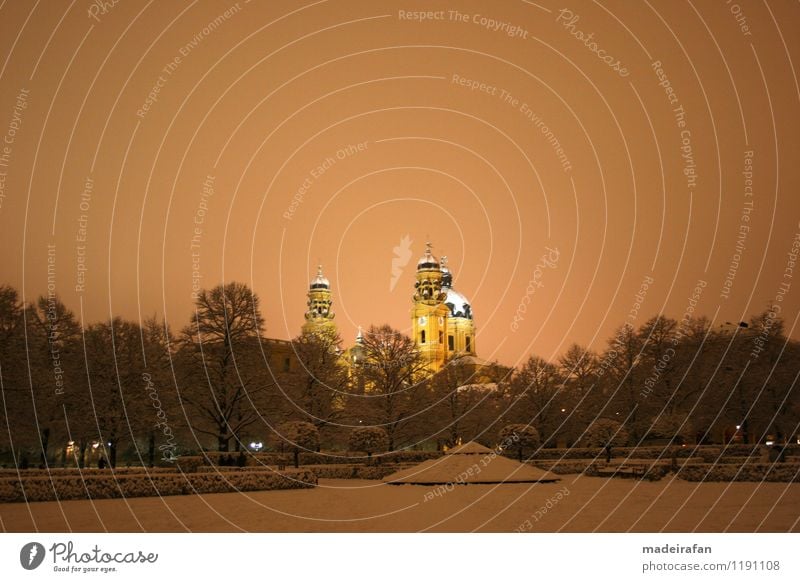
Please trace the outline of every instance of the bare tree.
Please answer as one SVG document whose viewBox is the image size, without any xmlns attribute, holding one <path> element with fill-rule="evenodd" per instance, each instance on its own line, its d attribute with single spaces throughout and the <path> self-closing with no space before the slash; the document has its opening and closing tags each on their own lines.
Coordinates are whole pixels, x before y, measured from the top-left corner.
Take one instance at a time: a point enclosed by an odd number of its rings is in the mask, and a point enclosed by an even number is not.
<svg viewBox="0 0 800 582">
<path fill-rule="evenodd" d="M 598 409 L 602 408 L 603 400 L 602 390 L 597 372 L 599 362 L 599 358 L 596 353 L 577 344 L 572 344 L 560 358 L 559 363 L 561 374 L 564 380 L 564 388 L 560 398 L 563 425 L 562 430 L 567 442 L 574 442 L 594 419 Z"/>
<path fill-rule="evenodd" d="M 537 426 L 544 442 L 550 441 L 556 437 L 556 432 L 562 420 L 560 395 L 562 391 L 564 379 L 559 367 L 536 356 L 531 356 L 522 367 L 512 377 L 509 388 L 509 394 L 513 403 L 506 418 L 514 423 L 533 424 Z"/>
<path fill-rule="evenodd" d="M 430 403 L 429 412 L 425 414 L 429 434 L 437 434 L 448 448 L 473 439 L 484 440 L 488 445 L 496 431 L 489 430 L 498 419 L 498 400 L 502 393 L 501 385 L 506 371 L 493 364 L 477 372 L 469 357 L 458 357 L 450 361 L 428 381 L 429 393 L 426 403 Z"/>
<path fill-rule="evenodd" d="M 2 391 L 0 400 L 2 419 L 0 430 L 2 448 L 15 451 L 16 462 L 21 465 L 23 454 L 27 465 L 27 449 L 36 442 L 36 427 L 30 421 L 33 416 L 30 385 L 27 377 L 28 371 L 24 323 L 24 307 L 15 288 L 3 284 L 0 288 L 0 384 Z"/>
<path fill-rule="evenodd" d="M 37 301 L 26 308 L 25 316 L 26 326 L 27 360 L 30 366 L 31 389 L 30 393 L 35 414 L 33 420 L 39 431 L 40 463 L 47 466 L 51 440 L 55 438 L 60 443 L 66 440 L 67 434 L 65 422 L 69 392 L 76 389 L 82 366 L 82 356 L 79 345 L 81 332 L 80 325 L 75 316 L 56 296 L 40 296 Z"/>
<path fill-rule="evenodd" d="M 426 363 L 419 353 L 412 339 L 387 325 L 377 327 L 372 325 L 363 338 L 364 360 L 357 371 L 362 377 L 366 391 L 366 395 L 357 397 L 364 409 L 365 414 L 369 415 L 375 424 L 384 428 L 387 432 L 389 450 L 394 450 L 401 437 L 401 430 L 408 425 L 410 419 L 421 410 L 419 396 L 423 388 L 420 382 L 428 375 Z"/>
<path fill-rule="evenodd" d="M 193 410 L 188 419 L 193 431 L 215 437 L 219 451 L 228 451 L 231 439 L 239 449 L 242 432 L 268 414 L 269 388 L 274 386 L 269 373 L 262 361 L 260 338 L 263 330 L 263 320 L 260 313 L 258 297 L 244 284 L 233 282 L 199 292 L 192 323 L 183 330 L 180 353 L 183 386 L 180 390 L 180 398 Z"/>
<path fill-rule="evenodd" d="M 313 424 L 300 421 L 291 421 L 282 424 L 277 427 L 277 437 L 284 443 L 288 444 L 293 453 L 294 467 L 299 468 L 299 457 L 301 450 L 317 452 L 319 444 L 319 434 L 317 429 Z"/>
<path fill-rule="evenodd" d="M 184 417 L 173 380 L 172 361 L 175 354 L 176 342 L 166 322 L 159 322 L 154 316 L 144 321 L 141 328 L 141 340 L 144 357 L 142 376 L 142 382 L 151 410 L 144 416 L 153 415 L 147 422 L 147 464 L 152 467 L 155 463 L 157 447 L 161 454 L 161 459 L 172 463 L 176 457 L 179 447 L 178 437 L 185 437 L 185 423 L 181 421 Z"/>
<path fill-rule="evenodd" d="M 640 422 L 639 406 L 643 397 L 641 393 L 642 372 L 642 339 L 634 328 L 629 325 L 623 325 L 616 332 L 610 341 L 606 350 L 601 357 L 600 369 L 605 370 L 604 376 L 603 391 L 607 401 L 597 412 L 602 415 L 612 415 L 628 426 L 636 443 L 643 436 L 644 428 Z"/>
<path fill-rule="evenodd" d="M 81 439 L 85 444 L 91 438 L 97 438 L 111 468 L 116 466 L 119 446 L 128 440 L 133 441 L 142 436 L 146 422 L 145 394 L 143 389 L 141 374 L 144 368 L 141 345 L 141 330 L 137 324 L 116 318 L 109 322 L 92 324 L 85 330 L 84 337 L 87 376 L 83 391 L 69 395 L 73 402 L 73 415 L 70 421 L 71 428 L 83 435 Z"/>
<path fill-rule="evenodd" d="M 347 369 L 341 355 L 341 340 L 335 332 L 303 333 L 293 341 L 292 345 L 299 364 L 293 371 L 282 376 L 281 382 L 290 397 L 295 408 L 300 414 L 301 419 L 314 425 L 321 431 L 344 416 L 344 402 L 349 389 L 350 382 Z"/>
</svg>

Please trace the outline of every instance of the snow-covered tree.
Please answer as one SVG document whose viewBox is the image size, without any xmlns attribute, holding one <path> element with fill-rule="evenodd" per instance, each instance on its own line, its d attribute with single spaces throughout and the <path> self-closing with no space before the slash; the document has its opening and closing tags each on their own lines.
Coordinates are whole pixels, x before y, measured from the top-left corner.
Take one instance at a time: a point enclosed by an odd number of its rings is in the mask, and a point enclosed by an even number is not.
<svg viewBox="0 0 800 582">
<path fill-rule="evenodd" d="M 319 434 L 318 430 L 313 424 L 300 421 L 290 421 L 277 426 L 278 438 L 291 448 L 294 458 L 294 464 L 295 468 L 299 467 L 299 455 L 301 450 L 310 451 L 316 451 L 319 444 Z"/>
<path fill-rule="evenodd" d="M 522 424 L 510 424 L 502 428 L 499 434 L 501 446 L 507 450 L 515 450 L 519 461 L 522 462 L 524 450 L 529 450 L 537 448 L 540 444 L 540 437 L 538 432 L 533 426 Z"/>
<path fill-rule="evenodd" d="M 368 457 L 371 458 L 372 454 L 376 452 L 382 452 L 386 450 L 388 446 L 388 436 L 385 430 L 380 427 L 371 427 L 358 427 L 353 429 L 350 434 L 349 441 L 349 450 L 366 452 Z"/>
</svg>

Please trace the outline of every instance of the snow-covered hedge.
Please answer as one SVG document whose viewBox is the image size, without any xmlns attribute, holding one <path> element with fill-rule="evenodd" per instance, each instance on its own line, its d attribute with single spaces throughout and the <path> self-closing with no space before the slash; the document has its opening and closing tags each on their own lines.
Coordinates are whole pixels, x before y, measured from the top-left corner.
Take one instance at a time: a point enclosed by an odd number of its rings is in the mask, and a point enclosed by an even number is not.
<svg viewBox="0 0 800 582">
<path fill-rule="evenodd" d="M 728 456 L 724 455 L 720 456 L 704 454 L 701 458 L 706 464 L 714 464 L 741 465 L 747 463 L 760 463 L 760 456 L 755 455 L 751 456 Z"/>
<path fill-rule="evenodd" d="M 557 474 L 576 474 L 585 473 L 587 470 L 595 461 L 591 459 L 579 459 L 575 460 L 554 461 L 550 460 L 536 460 L 528 461 L 529 464 L 537 468 Z"/>
<path fill-rule="evenodd" d="M 701 458 L 679 459 L 677 465 L 677 474 L 680 479 L 691 481 L 745 481 L 800 482 L 800 463 L 757 463 L 753 457 L 738 457 L 736 463 L 719 462 L 715 463 L 703 463 Z M 597 476 L 599 469 L 612 468 L 623 470 L 634 467 L 641 472 L 641 478 L 648 480 L 658 480 L 671 473 L 673 469 L 670 458 L 650 463 L 614 463 L 607 465 L 604 460 L 586 460 L 549 461 L 535 460 L 528 461 L 532 466 L 558 474 L 582 473 L 589 476 Z"/>
<path fill-rule="evenodd" d="M 537 451 L 530 457 L 534 460 L 553 460 L 580 459 L 584 460 L 597 458 L 605 459 L 605 452 L 602 448 L 573 447 L 571 448 L 558 448 L 554 449 L 544 448 Z M 660 456 L 668 458 L 673 454 L 673 450 L 680 456 L 688 456 L 688 452 L 682 453 L 682 447 L 676 447 L 665 450 L 665 447 L 641 447 L 637 448 L 625 447 L 612 447 L 612 453 L 614 458 L 624 458 L 655 459 Z"/>
<path fill-rule="evenodd" d="M 317 476 L 309 470 L 278 472 L 271 471 L 244 471 L 219 474 L 214 473 L 137 475 L 103 474 L 78 476 L 44 477 L 0 478 L 0 502 L 45 501 L 76 499 L 93 499 L 180 495 L 199 493 L 225 493 L 230 492 L 307 488 L 316 486 Z"/>
<path fill-rule="evenodd" d="M 613 447 L 612 452 L 614 459 L 628 458 L 637 459 L 670 459 L 673 455 L 679 459 L 690 457 L 701 457 L 709 462 L 719 459 L 731 457 L 760 457 L 762 449 L 760 445 L 749 445 L 733 444 L 731 445 L 671 446 Z M 541 448 L 531 455 L 532 460 L 569 459 L 582 459 L 605 458 L 605 452 L 599 448 L 573 447 L 571 448 Z M 787 445 L 786 450 L 786 455 L 800 455 L 800 445 Z M 513 456 L 510 452 L 506 456 Z"/>
<path fill-rule="evenodd" d="M 113 470 L 109 468 L 104 469 L 90 468 L 79 469 L 77 468 L 71 468 L 31 469 L 20 470 L 14 469 L 0 469 L 0 478 L 6 478 L 17 477 L 18 474 L 27 477 L 47 477 L 51 475 L 60 477 L 65 476 L 90 475 L 109 475 L 112 471 L 116 474 L 137 475 L 141 475 L 159 473 L 176 473 L 176 467 L 156 467 L 152 468 L 138 467 L 119 467 Z"/>
<path fill-rule="evenodd" d="M 320 465 L 307 467 L 307 469 L 315 474 L 319 479 L 354 479 L 379 480 L 388 475 L 405 468 L 409 465 L 386 464 L 377 466 L 355 465 Z"/>
<path fill-rule="evenodd" d="M 331 452 L 312 453 L 304 452 L 299 455 L 300 465 L 342 464 L 353 464 L 370 462 L 374 464 L 393 463 L 416 463 L 441 456 L 442 452 L 418 451 L 397 451 L 373 454 L 370 460 L 364 452 L 354 452 L 335 451 Z M 220 465 L 220 459 L 224 465 L 235 465 L 238 460 L 239 453 L 233 452 L 205 452 L 194 456 L 181 456 L 177 463 L 187 466 L 193 463 L 201 464 Z M 290 453 L 254 453 L 249 452 L 244 453 L 246 466 L 263 466 L 292 465 L 294 456 Z"/>
<path fill-rule="evenodd" d="M 682 466 L 677 474 L 679 478 L 688 481 L 740 481 L 759 482 L 763 481 L 776 482 L 800 482 L 800 464 L 792 463 L 747 463 L 739 465 L 719 464 L 695 464 Z"/>
</svg>

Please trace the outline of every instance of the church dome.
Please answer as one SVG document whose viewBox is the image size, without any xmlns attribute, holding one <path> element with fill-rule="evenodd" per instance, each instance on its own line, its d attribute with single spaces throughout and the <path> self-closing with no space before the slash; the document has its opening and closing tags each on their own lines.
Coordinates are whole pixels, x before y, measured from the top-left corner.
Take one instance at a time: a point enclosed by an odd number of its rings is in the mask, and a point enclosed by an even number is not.
<svg viewBox="0 0 800 582">
<path fill-rule="evenodd" d="M 315 278 L 311 281 L 310 286 L 311 289 L 329 289 L 330 285 L 329 281 L 323 274 L 321 265 L 319 265 L 317 274 Z"/>
<path fill-rule="evenodd" d="M 417 267 L 418 270 L 434 269 L 439 270 L 439 264 L 438 260 L 432 253 L 432 246 L 430 242 L 426 243 L 426 248 L 425 252 L 418 262 Z"/>
<path fill-rule="evenodd" d="M 463 295 L 451 288 L 447 288 L 444 302 L 450 310 L 451 316 L 454 317 L 463 317 L 469 319 L 473 319 L 470 302 Z"/>
</svg>

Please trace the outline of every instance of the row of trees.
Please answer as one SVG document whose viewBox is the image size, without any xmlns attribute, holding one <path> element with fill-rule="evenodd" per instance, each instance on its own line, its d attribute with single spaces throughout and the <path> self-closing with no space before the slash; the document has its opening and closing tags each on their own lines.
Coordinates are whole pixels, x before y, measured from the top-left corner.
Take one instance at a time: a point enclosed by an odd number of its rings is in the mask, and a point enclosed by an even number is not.
<svg viewBox="0 0 800 582">
<path fill-rule="evenodd" d="M 280 451 L 293 437 L 277 428 L 292 422 L 307 422 L 319 431 L 318 448 L 347 450 L 354 428 L 380 426 L 386 433 L 386 448 L 451 446 L 474 439 L 489 445 L 497 444 L 501 428 L 513 424 L 534 426 L 545 446 L 587 444 L 587 428 L 597 419 L 615 420 L 629 444 L 651 441 L 719 442 L 733 439 L 749 442 L 786 439 L 797 434 L 800 411 L 796 379 L 800 365 L 800 345 L 786 338 L 781 322 L 770 309 L 738 327 L 711 329 L 707 319 L 676 321 L 658 315 L 638 328 L 620 327 L 601 354 L 573 345 L 555 362 L 533 356 L 513 369 L 494 364 L 476 370 L 471 359 L 456 359 L 431 378 L 411 339 L 386 325 L 370 328 L 364 336 L 358 365 L 349 364 L 337 334 L 302 335 L 292 341 L 290 369 L 275 365 L 276 342 L 265 339 L 258 298 L 246 285 L 232 283 L 199 293 L 192 319 L 177 333 L 155 318 L 139 323 L 117 319 L 84 325 L 55 297 L 42 297 L 30 304 L 22 303 L 13 287 L 0 287 L 0 376 L 2 392 L 1 449 L 18 463 L 24 457 L 41 465 L 55 458 L 74 457 L 80 465 L 95 448 L 114 466 L 121 448 L 145 462 L 169 461 L 189 449 L 240 450 L 255 442 Z"/>
</svg>

